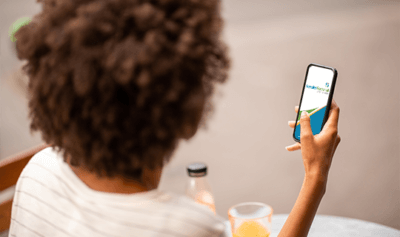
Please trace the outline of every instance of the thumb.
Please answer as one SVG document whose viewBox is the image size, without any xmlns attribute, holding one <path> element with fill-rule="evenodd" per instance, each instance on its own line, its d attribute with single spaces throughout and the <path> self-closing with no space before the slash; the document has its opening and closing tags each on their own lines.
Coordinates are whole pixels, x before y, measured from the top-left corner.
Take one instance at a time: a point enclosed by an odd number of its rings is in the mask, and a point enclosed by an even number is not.
<svg viewBox="0 0 400 237">
<path fill-rule="evenodd" d="M 306 111 L 302 111 L 301 117 L 300 120 L 300 129 L 301 127 L 300 134 L 301 132 L 300 137 L 301 140 L 305 140 L 312 139 L 313 137 L 313 135 L 310 123 L 310 119 L 309 115 Z"/>
</svg>

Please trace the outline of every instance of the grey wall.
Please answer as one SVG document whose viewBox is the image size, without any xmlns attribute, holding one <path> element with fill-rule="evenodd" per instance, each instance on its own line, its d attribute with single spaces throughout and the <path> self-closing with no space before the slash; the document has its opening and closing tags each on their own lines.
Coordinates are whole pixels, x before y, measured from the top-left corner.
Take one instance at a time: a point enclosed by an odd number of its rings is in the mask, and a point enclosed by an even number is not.
<svg viewBox="0 0 400 237">
<path fill-rule="evenodd" d="M 296 199 L 303 180 L 304 170 L 300 152 L 287 152 L 284 147 L 293 143 L 291 130 L 286 122 L 295 118 L 294 108 L 299 102 L 306 66 L 312 62 L 337 68 L 339 75 L 334 97 L 341 109 L 339 131 L 342 141 L 336 152 L 330 173 L 327 191 L 317 214 L 344 216 L 375 222 L 400 229 L 399 122 L 399 79 L 400 5 L 394 1 L 282 1 L 249 1 L 232 0 L 224 2 L 223 14 L 227 17 L 224 36 L 230 47 L 233 64 L 229 81 L 221 87 L 215 97 L 216 112 L 210 119 L 208 130 L 200 130 L 191 141 L 181 143 L 172 162 L 165 167 L 159 188 L 183 194 L 186 180 L 185 166 L 192 161 L 203 161 L 209 165 L 209 180 L 215 193 L 217 212 L 226 218 L 229 206 L 246 201 L 260 201 L 271 205 L 276 213 L 289 213 Z M 26 108 L 27 102 L 15 80 L 10 79 L 19 64 L 9 47 L 8 28 L 17 18 L 32 15 L 41 9 L 37 4 L 23 0 L 8 0 L 0 2 L 0 63 L 0 159 L 41 142 L 39 134 L 30 135 Z"/>
</svg>

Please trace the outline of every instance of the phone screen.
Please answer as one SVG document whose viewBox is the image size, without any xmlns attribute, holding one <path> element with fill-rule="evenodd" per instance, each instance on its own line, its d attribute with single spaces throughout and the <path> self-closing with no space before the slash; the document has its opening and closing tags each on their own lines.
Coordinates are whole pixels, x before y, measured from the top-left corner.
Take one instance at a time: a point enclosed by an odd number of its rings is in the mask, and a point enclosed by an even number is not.
<svg viewBox="0 0 400 237">
<path fill-rule="evenodd" d="M 309 65 L 306 79 L 300 106 L 296 125 L 294 133 L 294 137 L 300 141 L 300 117 L 302 111 L 307 111 L 310 117 L 310 121 L 313 135 L 321 133 L 322 126 L 326 110 L 328 103 L 329 96 L 334 76 L 334 71 L 330 69 L 311 65 L 310 67 Z"/>
</svg>

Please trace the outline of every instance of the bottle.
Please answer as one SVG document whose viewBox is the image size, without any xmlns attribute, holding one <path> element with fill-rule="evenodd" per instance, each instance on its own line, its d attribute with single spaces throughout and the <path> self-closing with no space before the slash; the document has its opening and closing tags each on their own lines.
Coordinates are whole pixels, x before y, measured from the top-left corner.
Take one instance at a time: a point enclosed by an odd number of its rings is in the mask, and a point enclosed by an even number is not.
<svg viewBox="0 0 400 237">
<path fill-rule="evenodd" d="M 187 166 L 187 170 L 189 178 L 188 182 L 186 186 L 186 196 L 192 199 L 197 203 L 207 206 L 209 208 L 216 214 L 215 205 L 214 199 L 212 193 L 211 188 L 206 178 L 207 172 L 207 166 L 202 163 L 193 163 Z"/>
</svg>

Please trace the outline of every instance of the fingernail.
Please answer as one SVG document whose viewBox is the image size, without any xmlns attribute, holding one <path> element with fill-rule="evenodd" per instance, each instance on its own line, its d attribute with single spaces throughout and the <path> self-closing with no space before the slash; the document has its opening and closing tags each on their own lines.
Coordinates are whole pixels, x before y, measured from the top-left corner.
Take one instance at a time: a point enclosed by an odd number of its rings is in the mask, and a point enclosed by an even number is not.
<svg viewBox="0 0 400 237">
<path fill-rule="evenodd" d="M 290 125 L 290 121 L 288 121 L 288 125 Z"/>
<path fill-rule="evenodd" d="M 288 150 L 288 147 L 290 146 L 286 146 L 285 149 Z"/>
<path fill-rule="evenodd" d="M 307 111 L 302 111 L 301 117 L 303 118 L 307 118 L 308 116 L 308 115 Z"/>
</svg>

